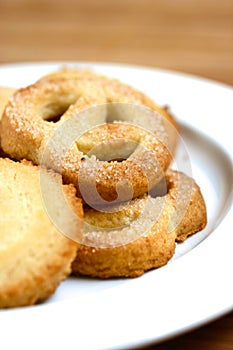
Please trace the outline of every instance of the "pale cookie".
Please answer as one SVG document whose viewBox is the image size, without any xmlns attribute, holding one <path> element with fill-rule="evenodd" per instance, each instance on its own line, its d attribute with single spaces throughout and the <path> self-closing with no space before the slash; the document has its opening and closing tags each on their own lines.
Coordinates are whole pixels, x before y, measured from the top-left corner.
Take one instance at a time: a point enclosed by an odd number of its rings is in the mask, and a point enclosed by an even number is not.
<svg viewBox="0 0 233 350">
<path fill-rule="evenodd" d="M 79 223 L 74 228 L 68 216 L 62 217 L 64 206 L 56 201 L 52 204 L 56 213 L 58 219 L 62 218 L 63 223 L 72 231 L 76 230 L 77 232 L 81 229 L 82 207 L 82 203 L 75 195 L 75 188 L 71 185 L 67 186 L 61 185 L 61 176 L 29 164 L 17 163 L 5 158 L 5 159 L 0 158 L 0 208 L 1 212 L 0 221 L 0 307 L 2 308 L 31 305 L 40 301 L 51 295 L 56 289 L 60 282 L 66 278 L 71 272 L 71 263 L 77 252 L 79 244 L 70 239 L 66 238 L 55 226 L 50 220 L 47 214 L 42 201 L 43 191 L 41 193 L 40 182 L 42 172 L 48 184 L 46 191 L 49 191 L 50 184 L 61 186 L 66 200 L 73 212 L 80 217 Z"/>
</svg>

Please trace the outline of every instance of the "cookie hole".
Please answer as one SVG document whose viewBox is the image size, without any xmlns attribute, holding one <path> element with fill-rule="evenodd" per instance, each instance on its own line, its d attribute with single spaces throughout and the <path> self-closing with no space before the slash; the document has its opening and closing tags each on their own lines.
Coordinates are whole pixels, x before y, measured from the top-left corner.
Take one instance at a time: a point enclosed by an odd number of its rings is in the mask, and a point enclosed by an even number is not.
<svg viewBox="0 0 233 350">
<path fill-rule="evenodd" d="M 159 183 L 155 185 L 152 189 L 150 189 L 149 193 L 152 198 L 161 197 L 166 196 L 169 190 L 168 186 L 165 175 L 160 181 Z"/>
<path fill-rule="evenodd" d="M 122 162 L 128 159 L 129 158 L 115 158 L 107 160 L 109 162 L 114 162 L 114 161 L 118 162 Z"/>
<path fill-rule="evenodd" d="M 48 122 L 57 123 L 68 109 L 69 109 L 70 105 L 71 104 L 61 104 L 63 105 L 55 104 L 49 104 L 44 107 L 42 116 L 43 120 L 47 121 Z"/>
<path fill-rule="evenodd" d="M 114 162 L 112 161 L 122 162 L 128 159 L 134 152 L 138 144 L 133 141 L 129 140 L 117 139 L 115 140 L 110 140 L 106 142 L 102 142 L 102 143 L 92 148 L 87 150 L 83 148 L 82 148 L 80 144 L 78 146 L 79 150 L 83 152 L 85 156 L 89 157 L 94 156 L 95 156 L 97 160 L 101 161 Z"/>
<path fill-rule="evenodd" d="M 49 118 L 45 119 L 49 122 L 57 123 L 61 118 L 64 113 L 63 112 L 57 115 L 51 116 Z"/>
</svg>

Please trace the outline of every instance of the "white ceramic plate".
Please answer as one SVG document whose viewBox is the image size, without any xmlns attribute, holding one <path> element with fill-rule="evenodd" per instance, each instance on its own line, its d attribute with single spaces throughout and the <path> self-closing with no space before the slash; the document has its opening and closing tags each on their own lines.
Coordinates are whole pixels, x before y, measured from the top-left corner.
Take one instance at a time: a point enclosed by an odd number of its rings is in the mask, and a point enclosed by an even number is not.
<svg viewBox="0 0 233 350">
<path fill-rule="evenodd" d="M 78 279 L 70 278 L 61 284 L 56 293 L 45 303 L 37 306 L 0 311 L 0 345 L 2 349 L 13 349 L 17 348 L 30 349 L 89 349 L 134 348 L 152 343 L 156 343 L 195 328 L 208 322 L 233 309 L 233 289 L 232 276 L 233 258 L 232 249 L 233 245 L 232 224 L 233 211 L 232 207 L 233 187 L 232 148 L 232 133 L 231 120 L 233 113 L 233 89 L 224 85 L 174 72 L 120 65 L 70 62 L 70 66 L 79 66 L 91 68 L 95 71 L 117 78 L 143 91 L 160 104 L 168 104 L 181 124 L 181 134 L 191 159 L 192 175 L 200 186 L 206 201 L 208 212 L 208 224 L 206 229 L 190 238 L 184 243 L 177 246 L 176 254 L 169 264 L 159 269 L 145 273 L 142 277 L 134 279 L 102 281 L 82 278 Z M 6 65 L 0 67 L 0 85 L 20 87 L 33 82 L 44 74 L 50 72 L 64 64 L 58 63 L 43 64 Z"/>
</svg>

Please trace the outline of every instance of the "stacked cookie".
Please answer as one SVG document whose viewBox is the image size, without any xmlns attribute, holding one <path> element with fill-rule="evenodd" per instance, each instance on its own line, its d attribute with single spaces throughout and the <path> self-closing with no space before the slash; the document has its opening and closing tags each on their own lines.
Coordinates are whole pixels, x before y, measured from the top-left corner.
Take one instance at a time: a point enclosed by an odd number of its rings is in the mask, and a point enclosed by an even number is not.
<svg viewBox="0 0 233 350">
<path fill-rule="evenodd" d="M 87 71 L 65 69 L 43 77 L 32 85 L 15 91 L 3 88 L 0 92 L 0 112 L 2 116 L 0 132 L 2 153 L 0 161 L 0 179 L 2 216 L 0 220 L 0 307 L 29 305 L 44 299 L 54 292 L 59 283 L 71 273 L 102 278 L 139 276 L 148 270 L 166 264 L 175 252 L 176 242 L 183 241 L 190 235 L 204 228 L 206 224 L 206 208 L 200 189 L 193 179 L 178 171 L 172 170 L 170 166 L 174 157 L 178 138 L 178 125 L 168 109 L 159 106 L 142 93 L 118 81 Z"/>
</svg>

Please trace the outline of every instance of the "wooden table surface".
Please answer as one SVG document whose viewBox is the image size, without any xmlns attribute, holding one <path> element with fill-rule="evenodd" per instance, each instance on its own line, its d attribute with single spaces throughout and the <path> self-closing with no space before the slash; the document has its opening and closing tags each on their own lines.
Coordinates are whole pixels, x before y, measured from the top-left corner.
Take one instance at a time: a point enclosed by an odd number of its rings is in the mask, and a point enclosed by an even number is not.
<svg viewBox="0 0 233 350">
<path fill-rule="evenodd" d="M 23 0 L 0 0 L 0 64 L 17 62 L 59 60 L 92 61 L 117 62 L 164 68 L 198 75 L 233 85 L 233 0 L 114 0 L 41 0 L 37 1 Z M 172 349 L 189 350 L 203 349 L 208 350 L 228 350 L 233 349 L 233 312 L 224 317 L 192 332 L 156 346 L 158 350 Z"/>
</svg>

